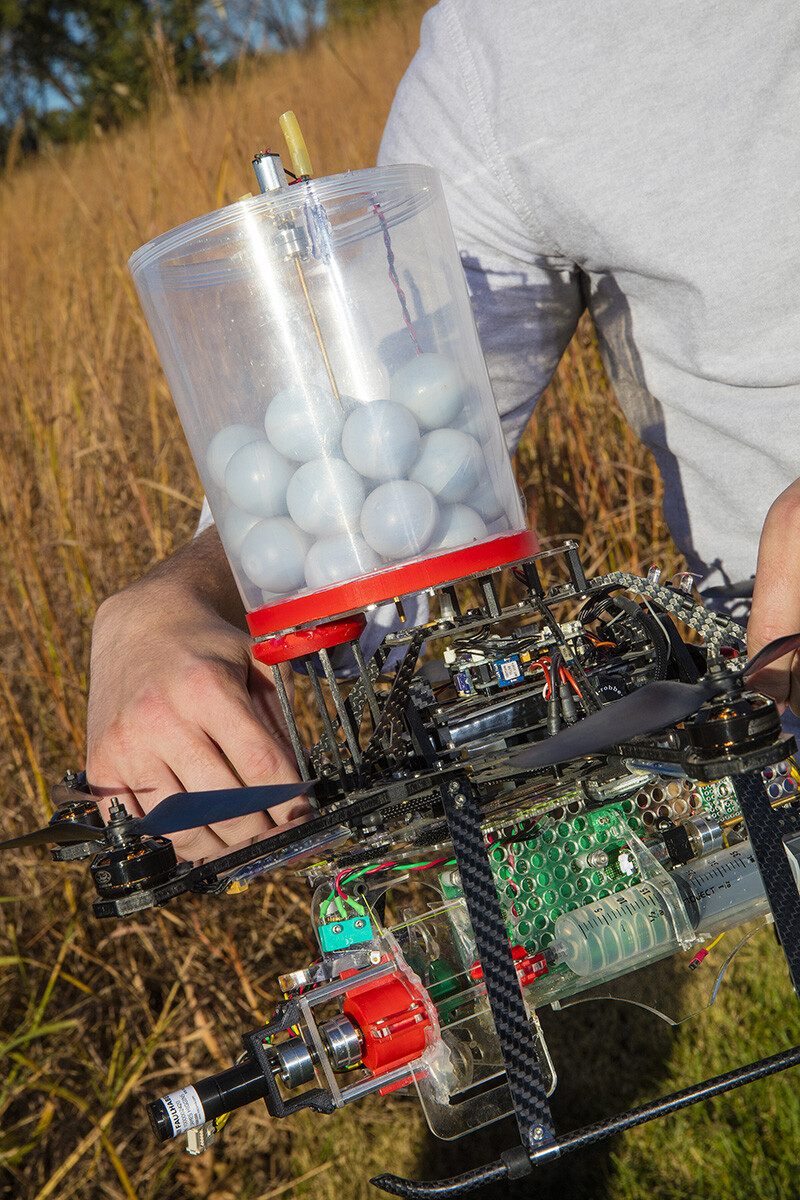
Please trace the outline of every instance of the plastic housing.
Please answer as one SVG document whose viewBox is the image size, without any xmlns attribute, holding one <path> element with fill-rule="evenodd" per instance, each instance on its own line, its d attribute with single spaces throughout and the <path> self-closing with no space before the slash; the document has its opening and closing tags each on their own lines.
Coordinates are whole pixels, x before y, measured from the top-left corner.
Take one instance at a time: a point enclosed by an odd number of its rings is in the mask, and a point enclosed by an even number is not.
<svg viewBox="0 0 800 1200">
<path fill-rule="evenodd" d="M 474 323 L 466 285 L 437 174 L 427 167 L 403 166 L 361 171 L 303 182 L 239 202 L 168 232 L 138 249 L 128 262 L 196 465 L 247 610 L 251 612 L 365 577 L 525 529 L 524 517 Z"/>
</svg>

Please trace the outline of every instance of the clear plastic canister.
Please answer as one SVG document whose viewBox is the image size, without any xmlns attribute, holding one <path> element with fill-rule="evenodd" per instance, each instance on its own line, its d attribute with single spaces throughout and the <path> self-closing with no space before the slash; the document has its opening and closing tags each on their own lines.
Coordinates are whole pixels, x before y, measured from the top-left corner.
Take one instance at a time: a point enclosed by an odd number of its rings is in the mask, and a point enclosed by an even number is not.
<svg viewBox="0 0 800 1200">
<path fill-rule="evenodd" d="M 462 270 L 437 174 L 427 167 L 387 167 L 306 181 L 233 204 L 163 235 L 134 252 L 129 265 L 192 452 L 247 610 L 251 611 L 523 529 L 524 517 L 480 348 Z"/>
</svg>

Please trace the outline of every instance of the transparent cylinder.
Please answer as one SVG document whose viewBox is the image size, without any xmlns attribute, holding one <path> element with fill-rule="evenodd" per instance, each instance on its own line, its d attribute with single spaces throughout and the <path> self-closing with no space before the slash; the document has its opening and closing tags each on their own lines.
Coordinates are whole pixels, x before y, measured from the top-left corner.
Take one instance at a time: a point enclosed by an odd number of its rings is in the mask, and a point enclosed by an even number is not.
<svg viewBox="0 0 800 1200">
<path fill-rule="evenodd" d="M 474 323 L 466 286 L 437 174 L 428 168 L 412 166 L 375 169 L 306 182 L 231 205 L 165 234 L 134 252 L 129 264 L 196 465 L 248 612 L 525 528 L 524 518 Z"/>
<path fill-rule="evenodd" d="M 678 881 L 690 921 L 698 934 L 708 937 L 769 914 L 769 905 L 752 846 L 748 840 L 736 845 L 721 849 L 698 860 L 676 868 L 674 874 Z"/>
</svg>

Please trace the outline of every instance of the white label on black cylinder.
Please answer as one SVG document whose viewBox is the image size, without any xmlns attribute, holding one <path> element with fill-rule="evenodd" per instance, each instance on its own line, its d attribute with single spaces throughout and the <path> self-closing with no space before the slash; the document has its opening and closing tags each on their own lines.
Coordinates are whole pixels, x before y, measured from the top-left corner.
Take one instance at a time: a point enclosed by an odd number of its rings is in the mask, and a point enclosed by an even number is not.
<svg viewBox="0 0 800 1200">
<path fill-rule="evenodd" d="M 177 1136 L 190 1130 L 202 1126 L 206 1120 L 202 1104 L 196 1090 L 193 1086 L 189 1086 L 163 1097 L 162 1101 L 172 1126 L 173 1136 Z"/>
</svg>

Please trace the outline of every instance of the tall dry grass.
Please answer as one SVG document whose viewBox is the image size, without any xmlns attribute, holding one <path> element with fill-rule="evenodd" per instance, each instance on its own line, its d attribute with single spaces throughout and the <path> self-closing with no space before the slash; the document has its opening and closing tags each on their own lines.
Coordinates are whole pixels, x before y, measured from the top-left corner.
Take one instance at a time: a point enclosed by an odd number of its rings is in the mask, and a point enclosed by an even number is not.
<svg viewBox="0 0 800 1200">
<path fill-rule="evenodd" d="M 98 601 L 158 561 L 191 535 L 200 505 L 199 487 L 124 263 L 144 240 L 253 189 L 249 162 L 255 149 L 281 145 L 276 118 L 290 106 L 298 113 L 318 174 L 371 165 L 396 84 L 414 50 L 424 1 L 419 0 L 363 30 L 322 37 L 311 50 L 267 62 L 188 96 L 175 91 L 166 58 L 162 59 L 163 93 L 149 114 L 126 130 L 6 171 L 0 186 L 0 755 L 3 835 L 13 836 L 49 817 L 49 785 L 82 759 L 89 632 Z M 291 1195 L 365 1197 L 367 1174 L 388 1165 L 411 1175 L 431 1152 L 419 1116 L 400 1102 L 375 1101 L 329 1119 L 297 1117 L 278 1126 L 256 1108 L 232 1123 L 220 1149 L 198 1162 L 155 1147 L 146 1128 L 141 1099 L 230 1064 L 240 1032 L 263 1017 L 275 999 L 274 975 L 308 955 L 304 901 L 293 881 L 268 882 L 236 900 L 216 905 L 189 898 L 173 909 L 118 923 L 96 924 L 84 867 L 53 866 L 36 851 L 7 855 L 0 865 L 0 1055 L 0 1194 L 25 1200 L 76 1197 L 233 1200 Z M 649 459 L 625 426 L 607 389 L 588 327 L 581 327 L 518 453 L 517 474 L 544 538 L 578 537 L 589 571 L 645 568 L 655 556 L 672 572 L 678 564 L 660 517 L 660 485 Z"/>
</svg>

